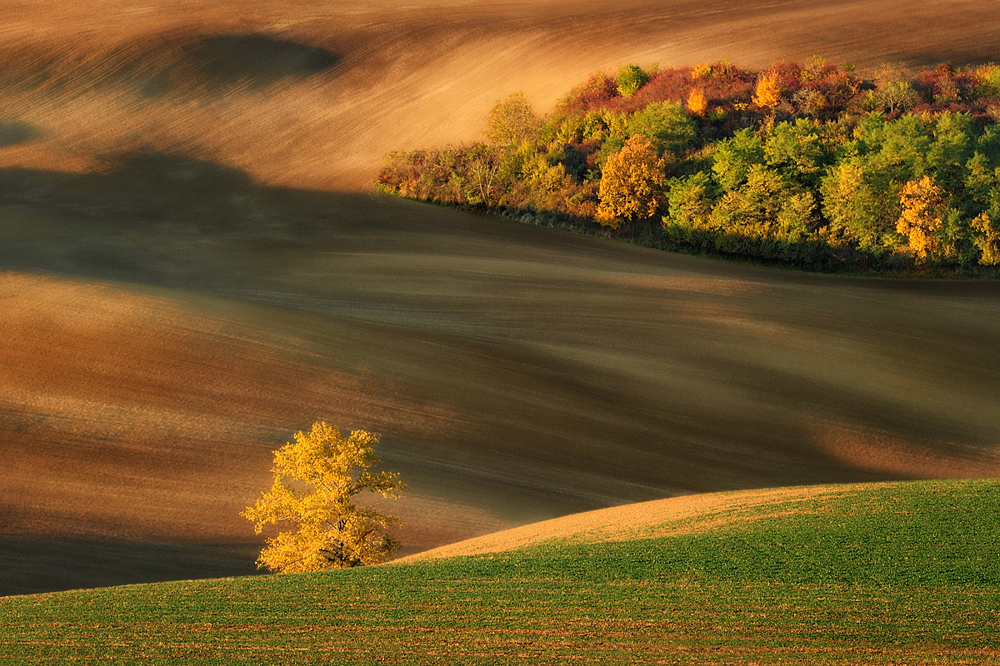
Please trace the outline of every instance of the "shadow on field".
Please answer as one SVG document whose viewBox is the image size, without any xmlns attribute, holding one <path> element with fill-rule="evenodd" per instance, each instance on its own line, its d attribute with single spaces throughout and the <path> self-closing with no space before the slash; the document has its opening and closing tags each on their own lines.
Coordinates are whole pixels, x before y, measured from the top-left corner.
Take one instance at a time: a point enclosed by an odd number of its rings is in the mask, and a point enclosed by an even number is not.
<svg viewBox="0 0 1000 666">
<path fill-rule="evenodd" d="M 42 132 L 37 128 L 29 123 L 18 121 L 4 121 L 0 123 L 0 149 L 34 141 L 42 136 Z"/>
<path fill-rule="evenodd" d="M 257 543 L 213 545 L 125 542 L 113 540 L 92 540 L 43 537 L 0 536 L 0 550 L 3 554 L 3 575 L 0 579 L 0 595 L 25 594 L 62 590 L 189 579 L 193 577 L 220 577 L 256 574 L 255 560 L 260 548 Z M 21 562 L 32 562 L 32 567 L 9 566 Z"/>
<path fill-rule="evenodd" d="M 299 43 L 262 34 L 234 34 L 203 37 L 184 47 L 180 66 L 194 69 L 196 79 L 214 88 L 223 87 L 244 83 L 257 88 L 263 88 L 285 79 L 299 79 L 323 73 L 335 67 L 341 60 L 340 56 L 326 49 Z"/>
<path fill-rule="evenodd" d="M 128 386 L 117 387 L 104 350 L 152 336 L 143 383 L 147 402 L 183 424 L 187 410 L 221 421 L 247 411 L 244 398 L 227 390 L 247 383 L 237 375 L 214 383 L 211 406 L 199 398 L 206 377 L 241 367 L 212 350 L 273 350 L 243 341 L 277 340 L 313 365 L 318 376 L 361 378 L 374 388 L 347 405 L 348 393 L 317 389 L 309 410 L 334 410 L 346 422 L 382 431 L 382 456 L 417 492 L 438 502 L 438 515 L 401 503 L 411 541 L 426 548 L 510 525 L 596 508 L 693 492 L 930 476 L 999 476 L 1000 352 L 1000 283 L 860 279 L 796 273 L 666 253 L 391 198 L 260 186 L 240 170 L 182 156 L 150 152 L 107 158 L 97 173 L 73 174 L 21 169 L 0 170 L 0 270 L 58 274 L 37 290 L 52 297 L 51 310 L 31 309 L 12 288 L 6 306 L 32 310 L 20 338 L 47 334 L 75 354 L 54 364 L 78 383 L 55 386 L 44 370 L 18 369 L 0 388 L 0 408 L 26 422 L 54 419 L 45 409 L 63 409 L 54 432 L 76 432 L 76 400 L 98 413 L 128 414 Z M 82 543 L 61 532 L 4 536 L 2 566 L 16 573 L 7 589 L 32 590 L 252 572 L 254 549 L 242 546 L 248 527 L 235 515 L 256 493 L 244 491 L 224 505 L 171 496 L 173 511 L 132 544 L 91 534 Z M 250 488 L 267 473 L 267 442 L 248 442 L 261 469 L 250 469 L 220 452 L 217 470 L 204 473 L 204 486 L 219 494 L 235 486 Z M 274 383 L 276 355 L 252 379 L 256 401 L 274 393 L 294 405 L 296 376 Z M 120 328 L 113 336 L 101 328 L 67 285 L 116 280 L 87 293 Z M 98 447 L 110 461 L 122 444 L 94 418 L 74 451 Z M 162 313 L 155 329 L 128 319 L 136 292 L 174 305 L 134 311 Z M 218 546 L 183 545 L 183 524 L 219 525 Z M 184 351 L 206 341 L 194 323 L 202 316 L 224 320 L 226 333 L 198 355 Z M 165 375 L 155 366 L 160 335 L 172 339 L 178 362 Z M 56 508 L 67 526 L 90 510 L 86 501 Z M 173 445 L 154 433 L 135 437 L 134 450 Z M 45 469 L 23 469 L 23 485 L 54 483 Z M 193 462 L 211 436 L 192 434 L 186 455 Z M 259 427 L 286 433 L 287 422 L 256 413 Z M 61 445 L 58 435 L 31 452 L 41 460 Z M 0 512 L 18 515 L 20 497 L 1 497 Z M 459 525 L 456 506 L 485 517 Z M 15 453 L 0 447 L 0 469 L 15 468 L 5 457 Z M 66 544 L 82 544 L 76 563 Z"/>
<path fill-rule="evenodd" d="M 26 90 L 71 91 L 83 80 L 88 81 L 88 89 L 116 89 L 138 93 L 141 99 L 151 100 L 177 93 L 223 95 L 238 89 L 260 91 L 276 85 L 295 82 L 330 73 L 342 62 L 343 56 L 328 49 L 260 33 L 205 34 L 186 30 L 139 37 L 86 55 L 74 51 L 72 42 L 65 48 L 70 52 L 56 54 L 34 48 L 7 48 L 0 69 L 0 83 Z"/>
</svg>

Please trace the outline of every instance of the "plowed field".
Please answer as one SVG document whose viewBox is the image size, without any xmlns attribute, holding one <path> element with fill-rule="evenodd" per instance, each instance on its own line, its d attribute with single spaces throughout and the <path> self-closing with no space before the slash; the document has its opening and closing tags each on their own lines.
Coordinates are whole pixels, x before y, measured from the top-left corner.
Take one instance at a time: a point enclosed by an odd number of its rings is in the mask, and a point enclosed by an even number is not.
<svg viewBox="0 0 1000 666">
<path fill-rule="evenodd" d="M 592 71 L 628 63 L 688 64 L 723 59 L 754 66 L 816 54 L 866 67 L 889 59 L 913 67 L 948 59 L 959 64 L 1000 58 L 1000 17 L 983 2 L 640 2 L 617 4 L 560 1 L 487 5 L 469 2 L 264 2 L 10 0 L 0 16 L 0 490 L 0 594 L 252 571 L 259 539 L 237 514 L 267 482 L 271 450 L 315 419 L 382 432 L 382 456 L 411 486 L 395 510 L 406 521 L 401 537 L 410 552 L 569 512 L 694 492 L 805 483 L 955 476 L 995 476 L 1000 470 L 1000 287 L 994 284 L 913 282 L 805 275 L 666 254 L 372 195 L 368 188 L 385 151 L 474 139 L 491 104 L 520 88 L 541 112 Z"/>
</svg>

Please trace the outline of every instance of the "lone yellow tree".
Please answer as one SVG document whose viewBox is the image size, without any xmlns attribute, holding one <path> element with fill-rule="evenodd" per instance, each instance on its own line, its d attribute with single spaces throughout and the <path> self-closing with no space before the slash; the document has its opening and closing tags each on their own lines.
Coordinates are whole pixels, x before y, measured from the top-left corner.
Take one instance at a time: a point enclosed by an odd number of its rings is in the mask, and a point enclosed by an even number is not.
<svg viewBox="0 0 1000 666">
<path fill-rule="evenodd" d="M 268 540 L 258 559 L 258 566 L 281 572 L 299 572 L 351 567 L 382 562 L 394 553 L 399 544 L 386 532 L 399 521 L 371 507 L 358 507 L 352 499 L 366 490 L 394 500 L 405 486 L 395 473 L 383 472 L 372 474 L 367 470 L 380 462 L 374 451 L 378 436 L 362 430 L 354 431 L 345 439 L 337 429 L 324 422 L 316 422 L 309 433 L 297 432 L 294 441 L 275 451 L 272 471 L 275 475 L 272 487 L 252 506 L 247 507 L 240 515 L 254 522 L 256 533 L 260 534 L 265 525 L 286 522 L 295 527 Z"/>
<path fill-rule="evenodd" d="M 604 167 L 599 187 L 599 204 L 596 219 L 603 225 L 617 228 L 621 220 L 636 221 L 653 217 L 660 208 L 664 175 L 664 161 L 659 157 L 651 140 L 642 134 L 636 134 L 627 140 L 621 150 L 610 157 Z"/>
</svg>

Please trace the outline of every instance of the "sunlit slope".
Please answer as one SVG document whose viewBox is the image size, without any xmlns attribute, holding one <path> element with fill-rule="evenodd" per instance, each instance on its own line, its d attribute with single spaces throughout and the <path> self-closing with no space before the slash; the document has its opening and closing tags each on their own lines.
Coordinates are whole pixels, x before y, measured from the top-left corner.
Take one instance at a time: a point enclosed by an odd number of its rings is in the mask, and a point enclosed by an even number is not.
<svg viewBox="0 0 1000 666">
<path fill-rule="evenodd" d="M 407 564 L 449 558 L 502 553 L 536 547 L 549 548 L 572 544 L 609 544 L 634 540 L 685 536 L 692 534 L 712 534 L 733 529 L 752 530 L 757 523 L 764 524 L 794 516 L 813 516 L 821 513 L 834 514 L 830 509 L 830 502 L 839 502 L 842 497 L 877 492 L 895 485 L 890 483 L 876 484 L 848 484 L 789 487 L 760 490 L 697 494 L 623 505 L 574 514 L 493 533 L 419 553 L 396 561 Z"/>
<path fill-rule="evenodd" d="M 6 532 L 27 538 L 150 539 L 174 543 L 225 544 L 237 539 L 248 553 L 249 527 L 234 515 L 266 482 L 269 449 L 316 417 L 382 431 L 385 459 L 435 511 L 401 502 L 411 547 L 432 547 L 509 525 L 588 509 L 691 492 L 808 483 L 902 478 L 995 476 L 998 472 L 1000 366 L 1000 287 L 991 283 L 900 282 L 797 274 L 674 255 L 391 199 L 264 188 L 198 163 L 165 160 L 139 163 L 103 176 L 6 173 L 8 223 L 0 234 L 0 263 L 21 270 L 47 269 L 72 278 L 5 276 L 7 344 L 1 348 L 9 438 L 5 440 L 3 467 L 14 471 L 3 515 L 45 515 Z M 147 453 L 133 463 L 138 482 L 100 472 L 136 446 Z M 38 558 L 25 548 L 6 550 L 7 566 L 37 573 Z M 107 512 L 108 487 L 127 482 L 130 509 Z M 48 466 L 76 441 L 74 465 Z M 226 218 L 226 202 L 237 202 L 250 216 Z M 103 580 L 137 580 L 125 565 Z M 47 186 L 46 198 L 34 199 L 26 184 Z M 106 278 L 131 288 L 77 283 Z M 196 482 L 213 490 L 172 493 Z M 61 488 L 79 472 L 89 483 Z M 202 465 L 199 450 L 213 452 Z"/>
<path fill-rule="evenodd" d="M 660 549 L 660 562 L 631 562 L 635 570 L 659 564 L 665 572 L 718 578 L 747 577 L 754 580 L 844 581 L 925 582 L 938 580 L 955 584 L 1000 582 L 995 572 L 988 575 L 1000 535 L 1000 520 L 990 507 L 996 502 L 991 496 L 1000 481 L 986 480 L 896 482 L 803 486 L 692 495 L 599 509 L 518 527 L 437 548 L 397 560 L 396 564 L 412 564 L 457 558 L 521 552 L 547 553 L 598 548 L 627 551 L 645 542 L 647 550 Z"/>
<path fill-rule="evenodd" d="M 519 88 L 542 110 L 594 70 L 628 62 L 680 64 L 725 58 L 752 65 L 819 54 L 864 66 L 890 59 L 913 65 L 995 59 L 1000 32 L 994 9 L 980 2 L 758 3 L 504 3 L 305 2 L 11 0 L 2 7 L 0 57 L 0 451 L 0 593 L 249 572 L 258 540 L 235 514 L 267 481 L 270 450 L 315 418 L 382 431 L 385 461 L 410 483 L 411 495 L 398 505 L 409 549 L 428 548 L 525 522 L 593 508 L 690 492 L 799 483 L 935 476 L 994 476 L 1000 433 L 998 291 L 992 285 L 897 283 L 801 276 L 656 253 L 364 194 L 336 194 L 264 187 L 277 184 L 357 191 L 368 187 L 385 151 L 475 138 L 492 103 Z"/>
<path fill-rule="evenodd" d="M 944 3 L 927 0 L 733 2 L 729 0 L 610 3 L 560 0 L 484 3 L 457 0 L 434 2 L 311 0 L 298 1 L 160 0 L 137 5 L 129 0 L 53 1 L 12 0 L 4 3 L 0 52 L 0 163 L 84 170 L 105 154 L 134 148 L 172 149 L 242 169 L 268 182 L 332 188 L 369 186 L 385 152 L 478 138 L 486 112 L 495 101 L 519 89 L 544 112 L 568 89 L 599 69 L 613 69 L 629 61 L 668 66 L 722 60 L 759 67 L 781 59 L 804 60 L 815 55 L 867 67 L 894 60 L 910 66 L 995 60 L 1000 52 L 1000 19 L 990 2 L 960 0 Z"/>
<path fill-rule="evenodd" d="M 249 322 L 254 309 L 244 310 L 240 319 L 225 316 L 226 302 L 141 293 L 108 285 L 12 273 L 0 274 L 3 349 L 0 353 L 0 462 L 5 473 L 0 503 L 0 593 L 251 572 L 262 541 L 238 514 L 267 484 L 272 450 L 290 438 L 291 433 L 320 418 L 348 426 L 392 431 L 396 447 L 403 449 L 408 438 L 447 437 L 452 428 L 449 413 L 355 372 L 330 368 L 323 357 L 296 349 Z M 409 550 L 435 545 L 509 523 L 417 488 L 399 513 L 410 523 L 404 534 Z"/>
<path fill-rule="evenodd" d="M 0 657 L 23 663 L 134 662 L 143 663 L 368 664 L 993 664 L 999 656 L 996 605 L 1000 602 L 1000 507 L 996 480 L 778 489 L 692 499 L 705 504 L 697 510 L 685 499 L 569 517 L 556 540 L 551 527 L 538 526 L 538 538 L 505 552 L 315 574 L 180 582 L 0 599 Z M 672 511 L 665 506 L 688 502 L 687 508 Z"/>
</svg>

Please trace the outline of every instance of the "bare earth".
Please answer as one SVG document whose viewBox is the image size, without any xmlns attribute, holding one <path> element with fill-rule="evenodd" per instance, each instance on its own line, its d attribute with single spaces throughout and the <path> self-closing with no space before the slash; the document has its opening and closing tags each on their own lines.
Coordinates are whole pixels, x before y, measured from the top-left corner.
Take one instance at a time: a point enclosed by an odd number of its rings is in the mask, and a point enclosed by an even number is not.
<svg viewBox="0 0 1000 666">
<path fill-rule="evenodd" d="M 401 537 L 411 553 L 509 527 L 580 511 L 692 493 L 797 484 L 952 476 L 996 476 L 1000 471 L 1000 284 L 890 281 L 807 275 L 666 254 L 375 196 L 367 190 L 385 151 L 476 139 L 490 105 L 520 89 L 542 111 L 593 71 L 629 63 L 689 64 L 723 59 L 754 66 L 819 54 L 864 68 L 889 59 L 914 67 L 949 59 L 957 64 L 1000 59 L 1000 12 L 985 2 L 636 2 L 616 5 L 558 0 L 531 3 L 243 1 L 8 0 L 0 14 L 0 465 L 0 594 L 251 572 L 260 540 L 237 514 L 268 482 L 271 450 L 316 419 L 383 432 L 382 457 L 410 483 L 410 493 L 392 508 L 406 521 Z"/>
<path fill-rule="evenodd" d="M 816 486 L 701 494 L 625 505 L 579 513 L 497 532 L 422 552 L 394 561 L 403 564 L 446 558 L 504 552 L 554 542 L 600 543 L 645 538 L 676 536 L 719 529 L 730 525 L 819 510 L 801 508 L 801 504 L 808 500 L 818 500 L 860 490 L 875 484 Z"/>
</svg>

